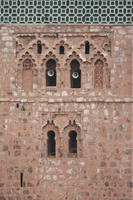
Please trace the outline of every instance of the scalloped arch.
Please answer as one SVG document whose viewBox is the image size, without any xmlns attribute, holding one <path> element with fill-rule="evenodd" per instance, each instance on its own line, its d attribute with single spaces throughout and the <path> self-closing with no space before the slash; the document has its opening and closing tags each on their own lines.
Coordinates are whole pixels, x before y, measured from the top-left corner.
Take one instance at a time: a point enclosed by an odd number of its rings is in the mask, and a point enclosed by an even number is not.
<svg viewBox="0 0 133 200">
<path fill-rule="evenodd" d="M 104 56 L 104 55 L 99 52 L 99 51 L 95 54 L 94 54 L 93 58 L 90 59 L 91 63 L 95 64 L 98 59 L 102 61 L 106 67 L 107 66 L 108 66 L 107 60 Z"/>
<path fill-rule="evenodd" d="M 84 62 L 80 57 L 74 50 L 70 56 L 69 54 L 69 56 L 66 60 L 65 65 L 69 65 L 73 59 L 79 60 L 78 61 L 81 65 L 81 63 L 85 63 Z"/>
<path fill-rule="evenodd" d="M 52 59 L 56 61 L 58 67 L 59 65 L 59 61 L 55 54 L 53 54 L 50 50 L 49 52 L 47 55 L 46 54 L 44 59 L 42 59 L 41 67 L 42 66 L 45 64 L 46 64 L 46 62 L 50 59 Z"/>
<path fill-rule="evenodd" d="M 22 70 L 23 66 L 23 62 L 27 59 L 30 59 L 31 60 L 33 64 L 33 68 L 36 67 L 35 61 L 32 56 L 32 54 L 31 56 L 27 50 L 25 53 L 25 54 L 22 55 L 18 62 L 18 68 L 19 66 Z"/>
</svg>

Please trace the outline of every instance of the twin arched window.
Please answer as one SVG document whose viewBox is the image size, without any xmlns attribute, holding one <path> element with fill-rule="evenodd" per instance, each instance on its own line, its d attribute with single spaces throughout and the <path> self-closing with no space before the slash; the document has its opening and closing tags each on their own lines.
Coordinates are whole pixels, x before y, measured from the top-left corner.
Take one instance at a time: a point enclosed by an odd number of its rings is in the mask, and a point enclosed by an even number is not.
<svg viewBox="0 0 133 200">
<path fill-rule="evenodd" d="M 75 59 L 73 59 L 70 64 L 70 76 L 71 84 L 71 88 L 80 88 L 81 86 L 81 76 L 80 63 Z M 46 63 L 46 86 L 56 86 L 56 64 L 55 60 L 51 59 L 49 59 Z"/>
<path fill-rule="evenodd" d="M 90 52 L 90 44 L 87 40 L 85 43 L 85 54 L 89 54 Z M 65 53 L 65 49 L 64 46 L 60 46 L 59 48 L 59 52 L 60 54 L 64 54 Z"/>
<path fill-rule="evenodd" d="M 23 63 L 22 80 L 23 85 L 23 89 L 26 91 L 31 91 L 33 86 L 33 63 L 31 59 L 30 58 L 26 58 Z M 81 75 L 80 64 L 78 60 L 74 59 L 73 59 L 70 64 L 70 87 L 73 88 L 81 88 Z M 56 86 L 57 73 L 56 72 L 56 61 L 53 59 L 49 59 L 46 63 L 46 69 L 45 73 L 46 81 L 46 86 Z M 99 59 L 95 62 L 94 67 L 94 88 L 103 88 L 104 69 L 104 64 L 102 60 Z"/>
<path fill-rule="evenodd" d="M 56 147 L 55 132 L 51 130 L 47 132 L 47 155 L 50 156 L 56 156 Z M 68 152 L 71 154 L 77 154 L 77 132 L 73 130 L 69 132 L 69 137 L 68 148 Z"/>
<path fill-rule="evenodd" d="M 42 46 L 41 41 L 37 41 L 37 53 L 40 54 L 42 53 Z M 65 49 L 64 46 L 60 46 L 59 49 L 59 54 L 64 54 L 65 53 Z"/>
</svg>

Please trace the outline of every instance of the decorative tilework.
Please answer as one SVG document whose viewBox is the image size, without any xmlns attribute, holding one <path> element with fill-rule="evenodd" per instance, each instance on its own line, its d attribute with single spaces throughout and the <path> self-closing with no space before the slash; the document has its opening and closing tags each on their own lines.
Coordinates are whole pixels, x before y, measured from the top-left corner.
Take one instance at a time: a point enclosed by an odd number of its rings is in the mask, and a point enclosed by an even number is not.
<svg viewBox="0 0 133 200">
<path fill-rule="evenodd" d="M 15 24 L 131 24 L 133 20 L 133 0 L 0 0 L 0 23 L 2 24 L 6 23 Z"/>
</svg>

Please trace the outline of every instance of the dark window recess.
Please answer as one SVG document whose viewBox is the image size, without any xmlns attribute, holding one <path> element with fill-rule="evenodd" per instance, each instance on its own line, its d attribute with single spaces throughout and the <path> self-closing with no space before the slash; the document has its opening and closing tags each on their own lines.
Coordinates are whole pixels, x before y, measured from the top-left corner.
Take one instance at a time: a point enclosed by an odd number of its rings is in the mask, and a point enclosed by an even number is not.
<svg viewBox="0 0 133 200">
<path fill-rule="evenodd" d="M 47 61 L 46 66 L 46 86 L 56 86 L 56 62 L 52 59 L 51 59 Z"/>
<path fill-rule="evenodd" d="M 17 108 L 19 108 L 19 104 L 17 102 L 16 107 Z"/>
<path fill-rule="evenodd" d="M 42 46 L 41 41 L 38 41 L 37 44 L 37 53 L 40 54 L 42 53 Z"/>
<path fill-rule="evenodd" d="M 23 173 L 21 171 L 20 176 L 20 186 L 23 187 Z"/>
<path fill-rule="evenodd" d="M 90 52 L 90 46 L 89 42 L 85 42 L 85 54 L 89 54 Z"/>
<path fill-rule="evenodd" d="M 64 54 L 65 48 L 64 50 L 64 46 L 60 46 L 59 52 L 61 53 L 59 54 Z"/>
<path fill-rule="evenodd" d="M 53 131 L 49 131 L 47 134 L 48 137 L 47 142 L 47 146 L 48 156 L 55 156 L 56 154 L 56 149 L 55 151 L 56 147 L 55 134 Z"/>
<path fill-rule="evenodd" d="M 70 66 L 71 68 L 70 73 L 71 87 L 72 88 L 81 88 L 81 76 L 80 63 L 75 59 L 71 61 Z"/>
<path fill-rule="evenodd" d="M 75 153 L 76 155 L 77 151 L 77 141 L 76 136 L 77 138 L 77 132 L 75 131 L 71 131 L 69 134 L 69 153 Z"/>
</svg>

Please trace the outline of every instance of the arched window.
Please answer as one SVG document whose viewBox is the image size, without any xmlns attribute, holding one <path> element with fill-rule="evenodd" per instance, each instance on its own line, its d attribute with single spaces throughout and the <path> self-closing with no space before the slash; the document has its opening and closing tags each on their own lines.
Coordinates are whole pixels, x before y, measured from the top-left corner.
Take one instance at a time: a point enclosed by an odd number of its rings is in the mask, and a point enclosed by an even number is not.
<svg viewBox="0 0 133 200">
<path fill-rule="evenodd" d="M 23 187 L 23 173 L 21 171 L 20 176 L 20 186 Z"/>
<path fill-rule="evenodd" d="M 59 51 L 60 54 L 64 54 L 64 50 L 65 52 L 64 46 L 60 46 Z"/>
<path fill-rule="evenodd" d="M 22 80 L 23 89 L 26 91 L 31 91 L 32 90 L 33 80 L 33 65 L 32 61 L 28 58 L 24 60 L 23 65 Z"/>
<path fill-rule="evenodd" d="M 103 60 L 102 62 L 99 58 L 95 63 L 94 72 L 94 87 L 97 88 L 103 88 L 103 67 L 104 65 Z"/>
<path fill-rule="evenodd" d="M 85 43 L 85 54 L 89 54 L 90 52 L 90 45 L 88 41 L 86 42 Z"/>
<path fill-rule="evenodd" d="M 70 131 L 69 134 L 69 153 L 73 153 L 77 154 L 77 141 L 76 136 L 77 138 L 77 132 L 75 131 Z"/>
<path fill-rule="evenodd" d="M 38 41 L 37 44 L 37 53 L 40 54 L 42 53 L 42 46 L 41 41 Z"/>
<path fill-rule="evenodd" d="M 46 66 L 46 86 L 56 86 L 56 64 L 55 60 L 51 59 L 47 61 Z"/>
<path fill-rule="evenodd" d="M 40 54 L 42 53 L 42 46 L 41 41 L 37 41 L 37 53 Z"/>
<path fill-rule="evenodd" d="M 70 73 L 71 87 L 72 88 L 81 88 L 81 76 L 80 63 L 75 59 L 71 61 L 70 66 L 71 68 Z"/>
<path fill-rule="evenodd" d="M 48 139 L 47 140 L 47 148 L 48 156 L 55 156 L 56 154 L 56 146 L 55 135 L 54 131 L 49 131 L 47 134 Z"/>
</svg>

